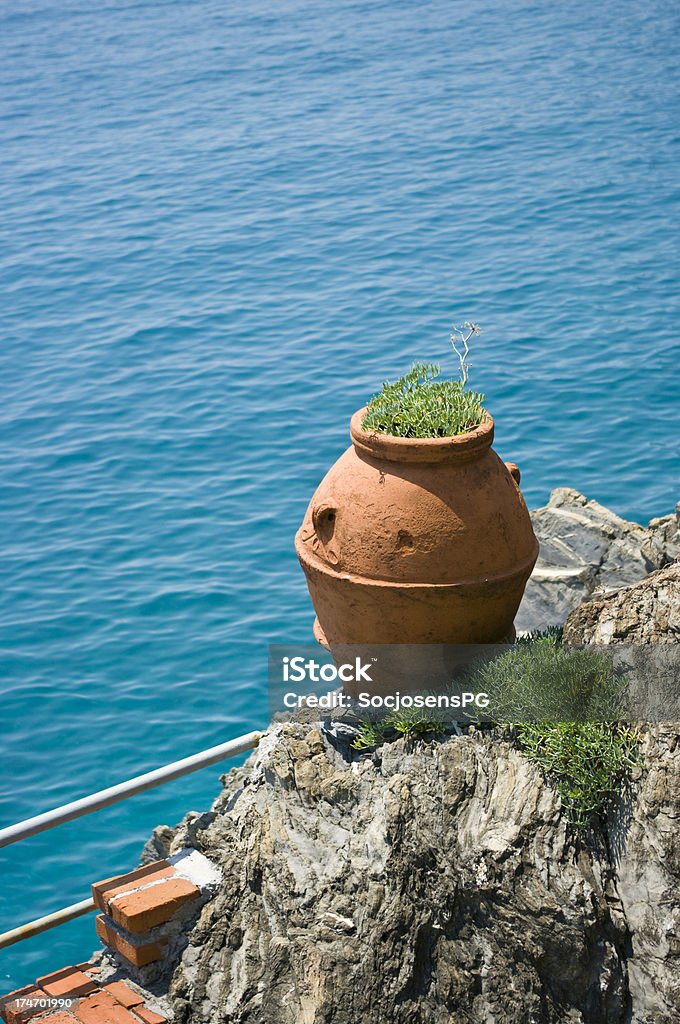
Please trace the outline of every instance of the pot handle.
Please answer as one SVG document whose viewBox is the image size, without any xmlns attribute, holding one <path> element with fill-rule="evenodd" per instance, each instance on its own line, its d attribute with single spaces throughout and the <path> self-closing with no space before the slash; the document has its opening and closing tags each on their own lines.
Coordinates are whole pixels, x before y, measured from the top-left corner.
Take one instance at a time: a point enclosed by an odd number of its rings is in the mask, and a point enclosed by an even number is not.
<svg viewBox="0 0 680 1024">
<path fill-rule="evenodd" d="M 314 531 L 327 561 L 333 566 L 337 566 L 340 561 L 339 555 L 331 543 L 334 533 L 337 514 L 337 509 L 333 506 L 326 504 L 320 504 L 312 509 L 311 515 Z"/>
<path fill-rule="evenodd" d="M 505 465 L 508 470 L 519 487 L 521 475 L 519 467 L 514 463 L 510 462 L 506 462 Z"/>
</svg>

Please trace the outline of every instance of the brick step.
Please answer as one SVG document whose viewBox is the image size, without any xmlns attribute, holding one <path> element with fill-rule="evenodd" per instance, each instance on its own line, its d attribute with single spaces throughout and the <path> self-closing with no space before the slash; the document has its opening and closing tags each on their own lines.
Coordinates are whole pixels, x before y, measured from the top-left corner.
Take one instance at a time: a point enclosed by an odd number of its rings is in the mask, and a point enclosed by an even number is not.
<svg viewBox="0 0 680 1024">
<path fill-rule="evenodd" d="M 191 881 L 178 875 L 176 869 L 167 861 L 161 860 L 132 872 L 96 883 L 92 887 L 93 898 L 98 907 L 122 928 L 133 934 L 143 933 L 171 920 L 185 903 L 198 900 L 201 895 L 200 889 Z"/>
<path fill-rule="evenodd" d="M 25 1024 L 30 1021 L 41 1024 L 131 1024 L 167 1024 L 167 1018 L 146 1006 L 145 996 L 125 980 L 98 981 L 99 968 L 94 964 L 84 963 L 76 966 L 69 966 L 36 980 L 36 984 L 11 992 L 0 1000 L 0 1015 L 7 1024 Z"/>
<path fill-rule="evenodd" d="M 137 969 L 157 964 L 163 972 L 169 970 L 173 964 L 164 962 L 172 937 L 175 941 L 199 908 L 214 893 L 221 872 L 197 850 L 185 849 L 167 860 L 160 860 L 123 874 L 94 883 L 92 887 L 93 900 L 102 913 L 96 917 L 96 930 L 101 940 L 116 956 L 110 957 L 109 972 L 118 972 L 120 964 L 126 975 L 131 967 Z M 36 983 L 10 993 L 0 1000 L 0 1015 L 7 1024 L 23 1024 L 33 1020 L 52 1024 L 141 1024 L 165 1024 L 165 1018 L 146 1006 L 144 997 L 122 980 L 96 980 L 102 969 L 89 963 L 71 966 L 38 979 Z M 133 972 L 134 977 L 143 979 L 143 975 Z"/>
<path fill-rule="evenodd" d="M 101 941 L 129 964 L 139 968 L 162 961 L 165 957 L 171 935 L 192 916 L 212 893 L 219 878 L 219 871 L 205 857 L 195 850 L 184 850 L 168 860 L 163 859 L 143 866 L 123 875 L 116 876 L 92 884 L 93 901 L 103 913 L 96 918 L 96 930 Z"/>
</svg>

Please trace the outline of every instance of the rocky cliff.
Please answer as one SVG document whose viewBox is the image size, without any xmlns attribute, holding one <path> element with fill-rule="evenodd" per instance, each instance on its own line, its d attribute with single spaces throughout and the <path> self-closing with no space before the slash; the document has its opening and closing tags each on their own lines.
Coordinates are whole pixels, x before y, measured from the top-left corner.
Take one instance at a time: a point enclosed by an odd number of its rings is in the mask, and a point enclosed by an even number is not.
<svg viewBox="0 0 680 1024">
<path fill-rule="evenodd" d="M 645 738 L 646 756 L 655 768 L 640 780 L 631 819 L 624 807 L 609 836 L 583 843 L 568 833 L 556 794 L 519 752 L 501 739 L 476 733 L 408 750 L 402 741 L 384 747 L 381 757 L 348 760 L 317 730 L 294 725 L 272 731 L 248 766 L 229 776 L 209 826 L 194 833 L 199 848 L 222 866 L 225 880 L 217 897 L 204 908 L 172 981 L 171 994 L 178 1021 L 301 1024 L 376 1022 L 496 1022 L 671 1022 L 680 1011 L 674 902 L 677 898 L 678 851 L 673 829 L 680 807 L 675 733 L 657 729 Z"/>
<path fill-rule="evenodd" d="M 652 573 L 635 586 L 621 588 L 607 594 L 598 596 L 578 606 L 568 617 L 564 629 L 564 641 L 569 644 L 592 644 L 665 645 L 680 643 L 680 563 L 676 562 Z"/>
<path fill-rule="evenodd" d="M 680 757 L 677 726 L 658 724 L 641 729 L 643 764 L 606 823 L 589 835 L 577 836 L 565 822 L 556 790 L 514 745 L 499 734 L 475 730 L 432 742 L 395 741 L 366 756 L 352 751 L 342 731 L 308 723 L 272 726 L 246 764 L 223 778 L 223 789 L 209 814 L 189 815 L 177 830 L 157 829 L 146 851 L 147 858 L 195 847 L 222 869 L 217 896 L 204 906 L 166 986 L 177 1024 L 514 1024 L 668 1024 L 680 1020 Z M 677 641 L 678 567 L 672 565 L 635 586 L 589 602 L 571 615 L 566 628 L 571 642 Z M 634 534 L 640 550 L 657 535 L 656 562 L 667 561 L 676 526 L 670 516 L 660 527 Z M 609 536 L 594 581 L 612 580 L 618 542 Z M 562 492 L 554 508 L 573 504 L 575 492 Z M 635 574 L 654 562 L 636 562 Z"/>
</svg>

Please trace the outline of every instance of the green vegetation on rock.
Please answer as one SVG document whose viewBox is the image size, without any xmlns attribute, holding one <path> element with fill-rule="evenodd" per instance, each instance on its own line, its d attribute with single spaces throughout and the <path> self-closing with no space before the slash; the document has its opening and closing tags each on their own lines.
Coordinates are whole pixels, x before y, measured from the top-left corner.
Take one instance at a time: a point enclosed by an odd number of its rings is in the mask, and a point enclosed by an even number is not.
<svg viewBox="0 0 680 1024">
<path fill-rule="evenodd" d="M 491 699 L 491 718 L 500 725 L 510 726 L 512 735 L 527 758 L 539 766 L 559 794 L 567 820 L 578 830 L 585 830 L 603 817 L 624 786 L 631 770 L 639 761 L 637 735 L 633 729 L 621 723 L 623 684 L 614 669 L 610 654 L 601 649 L 562 647 L 561 630 L 555 629 L 522 638 L 504 654 L 478 668 L 473 674 L 472 685 L 488 693 Z"/>
<path fill-rule="evenodd" d="M 517 738 L 525 756 L 540 767 L 559 794 L 566 818 L 577 830 L 586 830 L 598 818 L 602 818 L 621 791 L 632 769 L 640 763 L 637 735 L 633 729 L 621 723 L 585 722 L 529 722 L 517 726 Z"/>
<path fill-rule="evenodd" d="M 490 707 L 484 723 L 476 722 L 478 728 L 500 727 L 530 761 L 538 766 L 559 794 L 565 816 L 574 829 L 584 831 L 603 818 L 641 760 L 637 732 L 621 721 L 623 685 L 606 650 L 563 648 L 560 630 L 554 629 L 525 636 L 494 659 L 478 663 L 467 673 L 465 688 L 490 695 Z M 434 738 L 448 731 L 444 720 L 434 712 L 419 710 L 392 712 L 383 719 L 362 722 L 352 747 L 358 751 L 370 751 L 401 735 L 412 740 Z"/>
<path fill-rule="evenodd" d="M 377 748 L 391 738 L 403 737 L 409 740 L 420 738 L 432 738 L 445 733 L 446 727 L 443 720 L 429 711 L 417 709 L 408 713 L 402 710 L 390 712 L 383 720 L 366 720 L 360 724 L 358 734 L 352 745 L 355 750 L 365 751 Z"/>
</svg>

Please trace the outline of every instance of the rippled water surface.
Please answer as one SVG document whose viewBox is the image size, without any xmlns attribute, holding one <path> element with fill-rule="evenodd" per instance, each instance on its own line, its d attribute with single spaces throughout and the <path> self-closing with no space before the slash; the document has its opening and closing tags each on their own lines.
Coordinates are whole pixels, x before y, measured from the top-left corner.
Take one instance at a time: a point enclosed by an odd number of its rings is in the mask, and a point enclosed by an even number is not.
<svg viewBox="0 0 680 1024">
<path fill-rule="evenodd" d="M 7 824 L 265 723 L 266 642 L 311 639 L 312 613 L 292 539 L 315 483 L 347 443 L 348 417 L 382 381 L 421 356 L 454 368 L 446 331 L 452 319 L 476 318 L 485 331 L 473 354 L 472 377 L 497 421 L 497 451 L 521 465 L 527 502 L 540 505 L 554 486 L 569 484 L 640 522 L 670 510 L 679 495 L 677 468 L 678 146 L 677 7 L 659 0 L 592 3 L 422 2 L 118 2 L 18 0 L 0 11 L 0 572 L 1 709 L 0 824 Z M 0 930 L 88 896 L 89 881 L 132 866 L 151 827 L 208 806 L 218 786 L 215 767 L 0 853 Z M 95 944 L 91 917 L 0 953 L 0 981 L 5 989 L 87 956 Z"/>
</svg>

